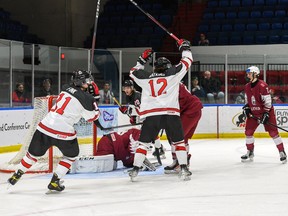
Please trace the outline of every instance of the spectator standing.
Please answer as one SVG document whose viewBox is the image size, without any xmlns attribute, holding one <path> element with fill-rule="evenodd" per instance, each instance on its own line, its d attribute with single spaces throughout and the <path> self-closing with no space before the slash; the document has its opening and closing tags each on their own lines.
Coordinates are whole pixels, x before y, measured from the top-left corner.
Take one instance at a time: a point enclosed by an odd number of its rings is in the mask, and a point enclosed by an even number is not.
<svg viewBox="0 0 288 216">
<path fill-rule="evenodd" d="M 100 99 L 99 102 L 101 104 L 114 104 L 113 98 L 113 94 L 110 89 L 110 84 L 109 82 L 105 82 L 103 88 L 104 89 L 99 90 Z"/>
<path fill-rule="evenodd" d="M 211 77 L 211 72 L 209 71 L 205 71 L 204 74 L 204 78 L 202 81 L 202 86 L 206 94 L 208 101 L 208 103 L 216 103 L 219 101 L 220 103 L 224 103 L 224 92 L 223 92 L 220 90 L 221 86 L 221 84 L 219 80 L 215 78 Z"/>
<path fill-rule="evenodd" d="M 201 46 L 209 46 L 209 41 L 210 40 L 206 39 L 206 35 L 203 33 L 201 33 L 200 36 L 200 40 L 198 41 L 198 45 Z"/>
</svg>

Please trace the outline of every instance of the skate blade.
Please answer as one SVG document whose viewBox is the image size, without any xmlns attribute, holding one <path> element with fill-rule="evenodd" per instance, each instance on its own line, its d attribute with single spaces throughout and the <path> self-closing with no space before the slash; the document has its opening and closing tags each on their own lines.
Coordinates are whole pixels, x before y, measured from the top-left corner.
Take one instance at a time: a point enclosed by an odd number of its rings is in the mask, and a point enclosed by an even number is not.
<svg viewBox="0 0 288 216">
<path fill-rule="evenodd" d="M 185 181 L 190 181 L 191 179 L 191 175 L 187 176 L 188 175 L 181 175 L 179 176 L 180 180 Z"/>
<path fill-rule="evenodd" d="M 244 163 L 250 163 L 254 161 L 253 158 L 249 158 L 251 159 L 241 159 L 241 162 Z"/>
<path fill-rule="evenodd" d="M 49 190 L 48 191 L 47 190 L 45 194 L 47 195 L 56 194 L 62 193 L 61 192 L 63 191 Z"/>
<path fill-rule="evenodd" d="M 165 173 L 163 174 L 169 174 L 167 175 L 172 174 L 179 174 L 180 171 L 172 170 L 167 170 L 163 172 Z"/>
<path fill-rule="evenodd" d="M 8 189 L 13 188 L 11 187 L 15 185 L 10 184 L 12 183 L 7 182 L 7 188 L 5 189 L 10 190 Z"/>
<path fill-rule="evenodd" d="M 283 164 L 286 164 L 287 163 L 287 159 L 280 162 Z"/>
<path fill-rule="evenodd" d="M 130 181 L 132 182 L 136 182 L 136 180 L 137 176 L 130 176 Z"/>
</svg>

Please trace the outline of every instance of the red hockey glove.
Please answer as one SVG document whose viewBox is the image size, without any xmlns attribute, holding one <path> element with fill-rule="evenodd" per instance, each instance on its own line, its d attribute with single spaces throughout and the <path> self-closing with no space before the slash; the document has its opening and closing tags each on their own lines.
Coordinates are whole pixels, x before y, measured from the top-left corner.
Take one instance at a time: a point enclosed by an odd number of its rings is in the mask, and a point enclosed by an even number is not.
<svg viewBox="0 0 288 216">
<path fill-rule="evenodd" d="M 153 50 L 151 49 L 147 49 L 139 56 L 138 61 L 139 63 L 143 65 L 150 59 L 153 53 Z"/>
<path fill-rule="evenodd" d="M 178 47 L 180 52 L 182 52 L 184 50 L 190 50 L 190 43 L 191 45 L 190 41 L 183 39 L 179 39 L 181 40 L 177 41 L 177 43 L 176 43 Z"/>
<path fill-rule="evenodd" d="M 91 84 L 88 85 L 88 90 L 87 88 L 88 93 L 89 93 L 97 100 L 101 99 L 100 98 L 99 92 L 99 88 L 98 87 L 94 81 L 92 81 Z"/>
<path fill-rule="evenodd" d="M 123 114 L 127 114 L 128 110 L 128 107 L 126 106 L 123 106 L 119 107 L 119 109 Z"/>
<path fill-rule="evenodd" d="M 135 123 L 136 125 L 136 116 L 131 116 L 130 119 L 130 124 L 134 125 Z"/>
<path fill-rule="evenodd" d="M 269 114 L 270 113 L 267 112 L 263 113 L 261 120 L 260 118 L 260 123 L 265 124 L 268 122 L 269 118 Z"/>
</svg>

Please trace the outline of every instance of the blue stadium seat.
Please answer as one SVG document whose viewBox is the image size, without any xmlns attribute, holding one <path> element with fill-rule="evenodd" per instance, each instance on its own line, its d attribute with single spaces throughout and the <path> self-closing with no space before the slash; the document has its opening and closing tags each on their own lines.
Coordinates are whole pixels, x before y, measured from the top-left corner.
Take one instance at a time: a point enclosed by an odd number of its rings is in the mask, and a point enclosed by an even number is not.
<svg viewBox="0 0 288 216">
<path fill-rule="evenodd" d="M 231 0 L 230 5 L 233 7 L 237 7 L 241 6 L 241 1 L 237 0 Z"/>
<path fill-rule="evenodd" d="M 203 24 L 199 26 L 198 29 L 199 32 L 208 32 L 209 30 L 209 25 Z"/>
<path fill-rule="evenodd" d="M 270 30 L 270 23 L 266 22 L 262 23 L 259 23 L 258 26 L 259 31 L 263 31 Z"/>
<path fill-rule="evenodd" d="M 218 1 L 216 0 L 212 1 L 208 1 L 207 6 L 207 7 L 211 8 L 212 7 L 213 8 L 218 7 Z"/>
<path fill-rule="evenodd" d="M 237 17 L 237 13 L 234 11 L 230 11 L 226 13 L 226 18 L 229 19 L 233 19 Z"/>
<path fill-rule="evenodd" d="M 238 14 L 238 18 L 242 19 L 249 18 L 249 12 L 247 11 L 239 11 Z"/>
<path fill-rule="evenodd" d="M 232 36 L 230 39 L 230 44 L 233 45 L 238 45 L 242 44 L 242 37 L 240 36 Z"/>
<path fill-rule="evenodd" d="M 270 35 L 269 38 L 269 40 L 268 40 L 270 44 L 279 44 L 280 42 L 280 36 L 278 35 Z"/>
<path fill-rule="evenodd" d="M 276 5 L 278 0 L 266 0 L 266 5 L 272 5 L 272 6 Z"/>
<path fill-rule="evenodd" d="M 288 30 L 288 22 L 284 22 L 283 26 L 284 30 Z"/>
<path fill-rule="evenodd" d="M 283 43 L 288 44 L 288 34 L 284 35 L 282 35 L 281 39 L 281 43 Z"/>
<path fill-rule="evenodd" d="M 257 35 L 255 38 L 255 43 L 258 44 L 267 44 L 267 36 L 265 35 Z"/>
<path fill-rule="evenodd" d="M 255 44 L 254 36 L 250 35 L 245 35 L 243 38 L 243 44 L 248 45 Z"/>
<path fill-rule="evenodd" d="M 279 5 L 283 5 L 287 6 L 288 4 L 288 0 L 279 0 L 278 3 Z"/>
<path fill-rule="evenodd" d="M 240 32 L 245 31 L 245 24 L 243 23 L 237 23 L 235 24 L 234 25 L 234 31 Z"/>
<path fill-rule="evenodd" d="M 276 10 L 275 13 L 275 17 L 285 17 L 286 15 L 286 11 L 284 10 Z"/>
<path fill-rule="evenodd" d="M 210 47 L 212 45 L 217 45 L 217 38 L 215 37 L 209 37 L 209 43 Z"/>
<path fill-rule="evenodd" d="M 258 27 L 257 28 L 257 24 L 253 23 L 250 23 L 246 25 L 246 29 L 249 31 L 256 31 Z"/>
<path fill-rule="evenodd" d="M 225 19 L 225 13 L 223 12 L 217 12 L 214 14 L 214 18 L 217 19 Z"/>
<path fill-rule="evenodd" d="M 210 31 L 215 32 L 219 32 L 221 30 L 221 26 L 218 24 L 212 24 L 214 25 L 210 25 Z"/>
<path fill-rule="evenodd" d="M 283 26 L 282 27 L 282 23 L 277 23 L 279 22 L 276 23 L 272 23 L 271 25 L 271 29 L 274 30 L 282 30 Z"/>
<path fill-rule="evenodd" d="M 265 12 L 264 10 L 262 14 L 263 18 L 272 18 L 274 16 L 274 12 L 271 10 L 265 10 Z"/>
<path fill-rule="evenodd" d="M 229 38 L 225 36 L 221 36 L 223 37 L 218 37 L 218 41 L 217 44 L 220 45 L 228 45 L 229 43 Z"/>
<path fill-rule="evenodd" d="M 223 24 L 222 27 L 222 31 L 232 31 L 233 29 L 233 28 L 232 24 Z"/>
<path fill-rule="evenodd" d="M 261 16 L 261 11 L 255 10 L 256 11 L 251 11 L 251 15 L 250 13 L 251 18 L 260 18 Z"/>
<path fill-rule="evenodd" d="M 265 0 L 254 0 L 254 5 L 256 6 L 260 6 L 265 5 Z"/>
<path fill-rule="evenodd" d="M 230 5 L 228 0 L 220 0 L 219 3 L 219 7 L 228 7 Z"/>
<path fill-rule="evenodd" d="M 210 20 L 208 19 L 213 19 L 214 17 L 214 13 L 204 13 L 203 18 L 203 19 Z"/>
<path fill-rule="evenodd" d="M 253 5 L 253 1 L 249 0 L 242 0 L 242 6 L 245 6 L 243 7 L 248 6 L 252 6 Z"/>
</svg>

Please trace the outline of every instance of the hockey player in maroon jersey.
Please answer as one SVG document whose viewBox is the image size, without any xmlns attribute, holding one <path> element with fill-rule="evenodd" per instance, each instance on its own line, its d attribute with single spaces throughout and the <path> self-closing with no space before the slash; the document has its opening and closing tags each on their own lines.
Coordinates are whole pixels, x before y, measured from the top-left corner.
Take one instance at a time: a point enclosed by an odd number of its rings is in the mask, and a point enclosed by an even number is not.
<svg viewBox="0 0 288 216">
<path fill-rule="evenodd" d="M 96 99 L 92 95 L 87 92 L 88 86 L 93 83 L 93 77 L 86 71 L 82 70 L 78 70 L 73 72 L 70 85 L 66 85 L 60 93 L 55 104 L 50 111 L 38 125 L 30 144 L 26 155 L 22 159 L 18 167 L 18 170 L 7 180 L 11 185 L 15 185 L 21 177 L 33 164 L 37 162 L 38 158 L 44 155 L 49 148 L 53 145 L 59 148 L 63 155 L 63 157 L 58 164 L 56 169 L 48 186 L 48 189 L 53 191 L 62 191 L 66 188 L 60 183 L 60 179 L 67 173 L 79 152 L 79 148 L 75 130 L 73 125 L 79 121 L 81 117 L 88 121 L 96 121 L 99 117 L 100 113 L 96 103 Z M 95 93 L 95 90 L 91 91 L 91 87 L 89 91 Z"/>
<path fill-rule="evenodd" d="M 265 129 L 273 140 L 279 152 L 280 156 L 280 160 L 283 164 L 287 162 L 287 158 L 282 140 L 276 127 L 266 123 L 269 122 L 276 125 L 276 120 L 274 110 L 272 103 L 271 97 L 267 83 L 262 80 L 258 79 L 260 72 L 259 68 L 255 66 L 250 66 L 246 71 L 247 77 L 249 80 L 245 87 L 245 106 L 243 107 L 243 111 L 246 117 L 246 123 L 245 130 L 246 140 L 247 154 L 241 156 L 242 161 L 253 161 L 254 153 L 254 133 L 260 123 L 263 124 Z"/>
<path fill-rule="evenodd" d="M 145 50 L 139 58 L 137 62 L 137 65 L 130 70 L 130 76 L 142 89 L 141 104 L 139 114 L 141 119 L 145 119 L 142 126 L 139 141 L 139 146 L 136 151 L 133 165 L 133 169 L 128 173 L 132 181 L 137 177 L 139 169 L 145 158 L 150 144 L 156 137 L 161 129 L 165 129 L 167 136 L 171 139 L 172 143 L 175 147 L 175 152 L 182 171 L 179 172 L 179 177 L 184 180 L 190 180 L 191 173 L 187 167 L 187 155 L 184 140 L 184 136 L 180 117 L 179 100 L 178 102 L 179 90 L 179 83 L 184 76 L 191 65 L 193 60 L 189 42 L 182 39 L 176 42 L 182 54 L 182 58 L 179 64 L 172 66 L 170 61 L 166 57 L 161 57 L 157 59 L 154 65 L 154 72 L 149 72 L 144 70 L 144 65 L 151 56 L 152 54 L 152 50 Z"/>
<path fill-rule="evenodd" d="M 195 131 L 202 114 L 202 111 L 201 111 L 203 107 L 202 103 L 199 98 L 191 94 L 187 88 L 183 83 L 180 83 L 179 92 L 180 117 L 181 119 L 182 125 L 184 132 L 184 140 L 186 148 L 188 161 L 188 166 L 191 155 L 189 153 L 189 145 L 188 140 L 191 139 Z M 164 168 L 164 172 L 167 174 L 173 172 L 180 172 L 179 165 L 175 152 L 175 148 L 174 145 L 171 145 L 172 158 L 173 160 L 172 164 Z"/>
</svg>

